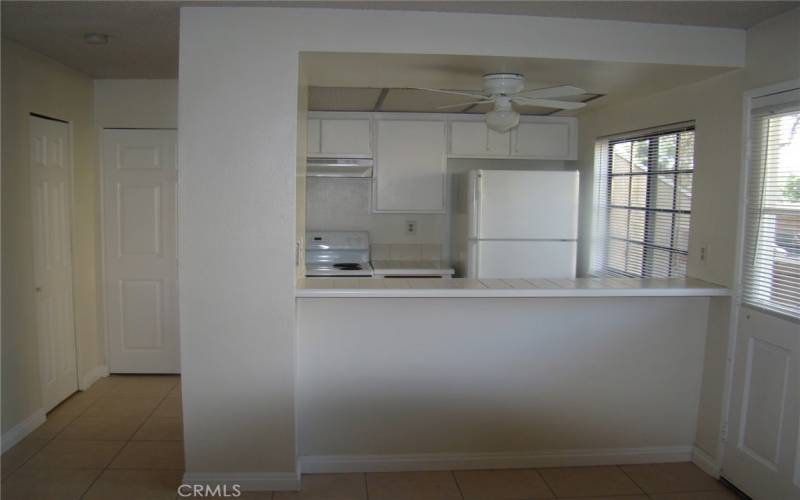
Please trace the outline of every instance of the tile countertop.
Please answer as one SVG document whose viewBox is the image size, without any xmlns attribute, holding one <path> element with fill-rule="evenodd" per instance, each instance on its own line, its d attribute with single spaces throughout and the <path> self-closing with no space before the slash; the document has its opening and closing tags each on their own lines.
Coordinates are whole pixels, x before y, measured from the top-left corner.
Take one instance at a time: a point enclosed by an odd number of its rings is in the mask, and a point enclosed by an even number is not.
<svg viewBox="0 0 800 500">
<path fill-rule="evenodd" d="M 373 260 L 371 262 L 375 275 L 387 275 L 398 276 L 402 275 L 415 276 L 425 275 L 436 276 L 450 276 L 454 273 L 454 269 L 437 260 L 424 260 L 414 261 L 392 260 Z"/>
<path fill-rule="evenodd" d="M 667 279 L 605 278 L 580 278 L 564 280 L 529 279 L 487 279 L 481 280 L 458 278 L 448 279 L 432 278 L 305 278 L 297 281 L 295 296 L 300 298 L 325 297 L 471 297 L 598 297 L 673 296 L 728 296 L 732 293 L 728 288 L 693 278 Z"/>
</svg>

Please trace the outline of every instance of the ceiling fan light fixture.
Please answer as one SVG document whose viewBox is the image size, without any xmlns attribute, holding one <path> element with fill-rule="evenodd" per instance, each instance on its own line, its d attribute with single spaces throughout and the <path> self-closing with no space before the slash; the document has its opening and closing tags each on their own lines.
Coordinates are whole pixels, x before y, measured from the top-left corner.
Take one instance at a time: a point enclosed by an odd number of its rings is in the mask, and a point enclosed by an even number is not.
<svg viewBox="0 0 800 500">
<path fill-rule="evenodd" d="M 520 116 L 518 112 L 511 110 L 504 110 L 498 111 L 494 110 L 487 113 L 485 117 L 488 128 L 501 133 L 506 132 L 516 127 L 519 123 Z"/>
<path fill-rule="evenodd" d="M 495 106 L 493 110 L 485 114 L 485 121 L 488 128 L 501 133 L 506 132 L 518 125 L 520 117 L 519 113 L 514 110 L 508 97 L 503 96 L 499 96 L 495 102 Z"/>
</svg>

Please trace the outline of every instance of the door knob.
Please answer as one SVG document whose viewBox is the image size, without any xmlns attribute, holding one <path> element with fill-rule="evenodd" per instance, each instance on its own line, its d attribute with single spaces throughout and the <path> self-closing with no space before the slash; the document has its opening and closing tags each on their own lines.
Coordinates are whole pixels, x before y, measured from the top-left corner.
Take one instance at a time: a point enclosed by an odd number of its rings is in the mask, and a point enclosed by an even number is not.
<svg viewBox="0 0 800 500">
<path fill-rule="evenodd" d="M 36 294 L 37 293 L 41 293 L 42 291 L 42 287 L 37 287 L 39 286 L 35 287 Z"/>
</svg>

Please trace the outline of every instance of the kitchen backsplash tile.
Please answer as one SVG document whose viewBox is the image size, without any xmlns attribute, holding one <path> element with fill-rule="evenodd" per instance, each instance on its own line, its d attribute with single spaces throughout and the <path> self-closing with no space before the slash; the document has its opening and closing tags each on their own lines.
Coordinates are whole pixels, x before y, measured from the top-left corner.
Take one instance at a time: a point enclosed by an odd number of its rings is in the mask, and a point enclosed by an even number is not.
<svg viewBox="0 0 800 500">
<path fill-rule="evenodd" d="M 442 246 L 437 244 L 373 244 L 371 247 L 371 260 L 378 260 L 410 261 L 429 260 L 441 260 L 442 254 Z"/>
<path fill-rule="evenodd" d="M 371 247 L 371 260 L 389 260 L 390 256 L 390 249 L 391 245 L 383 244 L 372 244 Z"/>
<path fill-rule="evenodd" d="M 390 246 L 390 260 L 410 261 L 421 260 L 421 245 L 417 244 L 398 244 Z"/>
<path fill-rule="evenodd" d="M 441 260 L 442 256 L 442 246 L 437 244 L 422 244 L 421 247 L 421 256 L 423 260 Z"/>
</svg>

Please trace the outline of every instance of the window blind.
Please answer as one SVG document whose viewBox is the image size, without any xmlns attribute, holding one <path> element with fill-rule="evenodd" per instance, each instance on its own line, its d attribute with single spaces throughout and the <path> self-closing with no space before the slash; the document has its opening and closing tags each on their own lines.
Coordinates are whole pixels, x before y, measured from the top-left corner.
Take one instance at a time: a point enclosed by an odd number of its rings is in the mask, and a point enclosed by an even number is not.
<svg viewBox="0 0 800 500">
<path fill-rule="evenodd" d="M 596 150 L 595 180 L 597 185 L 593 247 L 593 273 L 601 275 L 655 278 L 682 277 L 686 275 L 691 214 L 694 161 L 694 124 L 686 123 L 664 129 L 628 134 L 624 136 L 599 141 Z"/>
<path fill-rule="evenodd" d="M 756 108 L 751 113 L 749 169 L 747 193 L 742 301 L 747 304 L 795 317 L 800 319 L 800 102 L 793 102 Z"/>
</svg>

